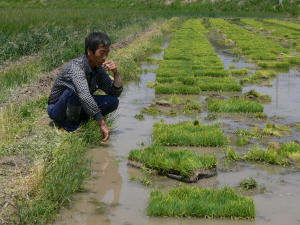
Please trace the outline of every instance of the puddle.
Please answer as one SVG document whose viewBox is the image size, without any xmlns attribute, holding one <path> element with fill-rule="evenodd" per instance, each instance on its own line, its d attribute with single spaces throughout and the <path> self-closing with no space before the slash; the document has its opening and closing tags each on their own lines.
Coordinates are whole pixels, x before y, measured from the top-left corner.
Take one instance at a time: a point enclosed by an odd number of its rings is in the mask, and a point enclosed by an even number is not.
<svg viewBox="0 0 300 225">
<path fill-rule="evenodd" d="M 251 177 L 257 180 L 258 184 L 266 187 L 267 193 L 254 195 L 257 212 L 257 218 L 252 220 L 209 219 L 199 218 L 170 218 L 148 217 L 146 211 L 149 194 L 154 187 L 145 187 L 138 181 L 129 181 L 132 176 L 141 176 L 141 170 L 127 166 L 126 157 L 132 149 L 139 149 L 152 143 L 152 127 L 154 123 L 164 119 L 166 123 L 173 123 L 188 119 L 183 115 L 174 118 L 163 116 L 154 116 L 145 115 L 145 120 L 138 120 L 133 117 L 140 112 L 141 108 L 152 103 L 152 99 L 158 99 L 163 97 L 154 93 L 154 89 L 147 88 L 147 81 L 155 81 L 155 74 L 151 70 L 156 69 L 158 65 L 143 65 L 141 69 L 147 69 L 147 73 L 143 73 L 139 84 L 133 83 L 127 84 L 121 97 L 118 111 L 119 117 L 117 124 L 117 130 L 106 148 L 101 147 L 89 150 L 88 156 L 91 156 L 92 178 L 85 182 L 88 191 L 74 195 L 71 209 L 62 209 L 53 225 L 69 225 L 73 224 L 84 225 L 162 225 L 194 225 L 198 224 L 209 225 L 300 225 L 300 177 L 298 172 L 290 172 L 280 167 L 254 163 L 245 163 L 237 169 L 226 172 L 222 170 L 214 177 L 209 179 L 212 186 L 222 187 L 227 186 L 236 187 L 243 179 Z M 270 117 L 276 115 L 279 119 L 275 121 L 285 124 L 299 121 L 300 99 L 300 77 L 295 76 L 300 72 L 290 70 L 290 71 L 278 74 L 278 77 L 272 80 L 273 87 L 261 87 L 256 85 L 244 87 L 243 93 L 253 89 L 261 93 L 270 95 L 272 99 L 271 103 L 264 105 L 264 111 Z M 217 53 L 222 60 L 226 68 L 233 64 L 236 68 L 243 68 L 247 66 L 256 66 L 243 61 L 233 62 L 238 56 L 229 54 L 228 47 L 217 44 L 217 40 L 212 42 Z M 181 182 L 161 177 L 155 182 L 155 186 L 165 190 L 177 186 Z M 200 153 L 212 152 L 216 154 L 221 154 L 223 148 L 203 148 L 195 147 L 191 150 Z M 233 128 L 242 125 L 232 119 L 225 119 L 217 121 L 231 124 Z M 207 112 L 203 112 L 199 116 L 203 122 Z M 206 92 L 197 97 L 204 100 Z M 298 134 L 292 138 L 300 141 Z M 160 58 L 164 55 L 160 54 L 152 57 Z M 201 186 L 201 181 L 196 184 L 189 184 Z M 167 48 L 167 42 L 163 47 Z M 188 97 L 197 98 L 196 96 Z M 255 123 L 263 123 L 259 121 Z"/>
</svg>

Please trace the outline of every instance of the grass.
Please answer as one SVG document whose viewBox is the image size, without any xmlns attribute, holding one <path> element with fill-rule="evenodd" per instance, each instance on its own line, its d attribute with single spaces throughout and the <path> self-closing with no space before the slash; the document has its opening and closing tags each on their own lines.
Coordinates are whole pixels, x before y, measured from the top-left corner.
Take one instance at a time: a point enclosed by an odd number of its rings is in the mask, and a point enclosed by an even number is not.
<svg viewBox="0 0 300 225">
<path fill-rule="evenodd" d="M 195 85 L 190 85 L 190 86 L 183 84 L 175 84 L 169 85 L 163 84 L 159 84 L 155 86 L 155 93 L 160 94 L 200 94 L 201 90 L 200 87 L 199 87 Z"/>
<path fill-rule="evenodd" d="M 194 217 L 217 218 L 247 219 L 254 219 L 256 214 L 254 202 L 252 197 L 247 197 L 236 194 L 233 188 L 226 187 L 219 190 L 215 189 L 192 187 L 183 187 L 179 188 L 174 188 L 165 193 L 159 190 L 154 190 L 151 192 L 147 210 L 148 216 L 160 216 L 167 217 L 165 216 L 180 217 Z"/>
<path fill-rule="evenodd" d="M 270 123 L 266 123 L 265 126 L 265 128 L 260 128 L 256 126 L 254 127 L 250 130 L 244 130 L 239 128 L 236 130 L 236 134 L 239 136 L 245 137 L 256 138 L 266 138 L 272 136 L 281 137 L 284 135 L 281 133 L 285 132 L 289 132 L 290 130 L 290 128 L 285 126 L 275 125 Z"/>
<path fill-rule="evenodd" d="M 230 77 L 221 78 L 207 77 L 198 77 L 197 79 L 197 83 L 201 90 L 204 91 L 242 91 L 242 87 L 241 86 L 234 78 Z"/>
<path fill-rule="evenodd" d="M 273 164 L 285 166 L 289 164 L 287 160 L 277 153 L 277 151 L 273 149 L 267 150 L 255 147 L 254 147 L 242 157 L 244 158 L 244 159 L 252 161 L 264 162 L 269 164 Z"/>
<path fill-rule="evenodd" d="M 144 166 L 153 170 L 163 173 L 170 173 L 178 175 L 185 177 L 189 177 L 195 174 L 197 170 L 203 170 L 208 169 L 215 168 L 217 164 L 217 158 L 213 155 L 196 155 L 193 151 L 186 149 L 169 149 L 165 147 L 158 145 L 153 144 L 148 147 L 144 149 L 140 150 L 136 149 L 130 151 L 128 159 L 139 162 L 143 163 Z"/>
<path fill-rule="evenodd" d="M 85 179 L 88 171 L 87 168 L 88 159 L 84 156 L 87 148 L 95 144 L 99 141 L 99 133 L 97 124 L 93 123 L 90 123 L 80 129 L 81 131 L 63 135 L 62 141 L 58 147 L 49 152 L 44 156 L 46 160 L 43 162 L 43 166 L 40 172 L 37 176 L 37 181 L 30 183 L 31 187 L 29 195 L 18 197 L 17 203 L 19 219 L 22 224 L 44 224 L 53 218 L 58 209 L 70 202 L 71 196 L 82 189 L 82 185 L 83 179 Z"/>
<path fill-rule="evenodd" d="M 225 152 L 226 157 L 228 161 L 246 160 L 266 163 L 276 165 L 287 166 L 292 164 L 293 162 L 298 163 L 300 158 L 299 159 L 300 149 L 300 145 L 294 142 L 284 142 L 279 144 L 270 142 L 268 149 L 266 149 L 260 148 L 255 145 L 245 154 L 243 156 L 239 156 L 236 151 L 231 148 L 227 148 Z"/>
<path fill-rule="evenodd" d="M 241 69 L 232 69 L 230 70 L 230 74 L 235 75 L 239 75 L 241 76 L 244 75 L 242 76 L 250 74 L 252 72 L 250 70 L 243 68 Z"/>
<path fill-rule="evenodd" d="M 153 136 L 154 142 L 162 145 L 171 146 L 223 146 L 227 144 L 227 138 L 223 131 L 220 129 L 219 124 L 206 125 L 187 121 L 183 121 L 178 123 L 172 124 L 166 124 L 162 122 L 158 122 L 153 125 Z"/>
<path fill-rule="evenodd" d="M 261 104 L 250 100 L 246 100 L 238 98 L 231 98 L 228 100 L 209 100 L 208 103 L 208 110 L 211 112 L 238 112 L 247 113 L 252 112 L 250 113 L 259 112 L 263 112 L 264 108 Z"/>
<path fill-rule="evenodd" d="M 259 66 L 266 68 L 289 68 L 290 64 L 289 62 L 285 62 L 269 61 L 262 61 L 255 63 Z"/>
</svg>

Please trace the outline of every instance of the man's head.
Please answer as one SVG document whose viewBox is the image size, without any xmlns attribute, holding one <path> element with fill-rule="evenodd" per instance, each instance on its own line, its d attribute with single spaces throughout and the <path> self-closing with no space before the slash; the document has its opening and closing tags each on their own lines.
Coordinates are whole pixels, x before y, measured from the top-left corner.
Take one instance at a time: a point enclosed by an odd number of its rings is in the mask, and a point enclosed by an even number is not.
<svg viewBox="0 0 300 225">
<path fill-rule="evenodd" d="M 92 32 L 86 37 L 85 42 L 85 52 L 86 56 L 88 53 L 88 49 L 91 50 L 95 55 L 95 52 L 99 46 L 99 45 L 104 46 L 109 46 L 111 45 L 111 41 L 109 37 L 104 33 L 100 32 Z"/>
</svg>

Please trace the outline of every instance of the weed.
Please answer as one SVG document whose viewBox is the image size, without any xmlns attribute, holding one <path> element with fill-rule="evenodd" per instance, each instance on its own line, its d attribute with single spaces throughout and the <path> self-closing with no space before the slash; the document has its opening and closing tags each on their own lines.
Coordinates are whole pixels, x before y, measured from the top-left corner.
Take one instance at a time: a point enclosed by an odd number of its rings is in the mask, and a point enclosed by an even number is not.
<svg viewBox="0 0 300 225">
<path fill-rule="evenodd" d="M 258 187 L 257 181 L 251 177 L 249 178 L 243 179 L 240 184 L 239 187 L 242 190 L 250 190 L 254 189 Z"/>
</svg>

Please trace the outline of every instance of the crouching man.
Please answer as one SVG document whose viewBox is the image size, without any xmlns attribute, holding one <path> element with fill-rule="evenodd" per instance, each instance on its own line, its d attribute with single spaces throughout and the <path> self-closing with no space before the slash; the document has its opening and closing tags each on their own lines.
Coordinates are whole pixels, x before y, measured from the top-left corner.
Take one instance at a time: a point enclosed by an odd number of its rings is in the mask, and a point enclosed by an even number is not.
<svg viewBox="0 0 300 225">
<path fill-rule="evenodd" d="M 48 102 L 48 113 L 50 118 L 56 122 L 62 124 L 62 129 L 71 132 L 77 129 L 81 122 L 93 117 L 99 124 L 102 135 L 103 141 L 107 141 L 110 137 L 110 131 L 102 117 L 117 109 L 119 102 L 118 98 L 121 94 L 123 89 L 119 72 L 116 65 L 113 61 L 105 61 L 108 55 L 110 50 L 111 41 L 106 34 L 99 32 L 92 32 L 85 38 L 85 53 L 82 57 L 71 60 L 59 73 L 53 85 Z M 94 95 L 94 92 L 99 89 L 106 93 L 106 95 Z M 113 80 L 108 76 L 107 71 L 112 71 L 114 76 Z"/>
</svg>

